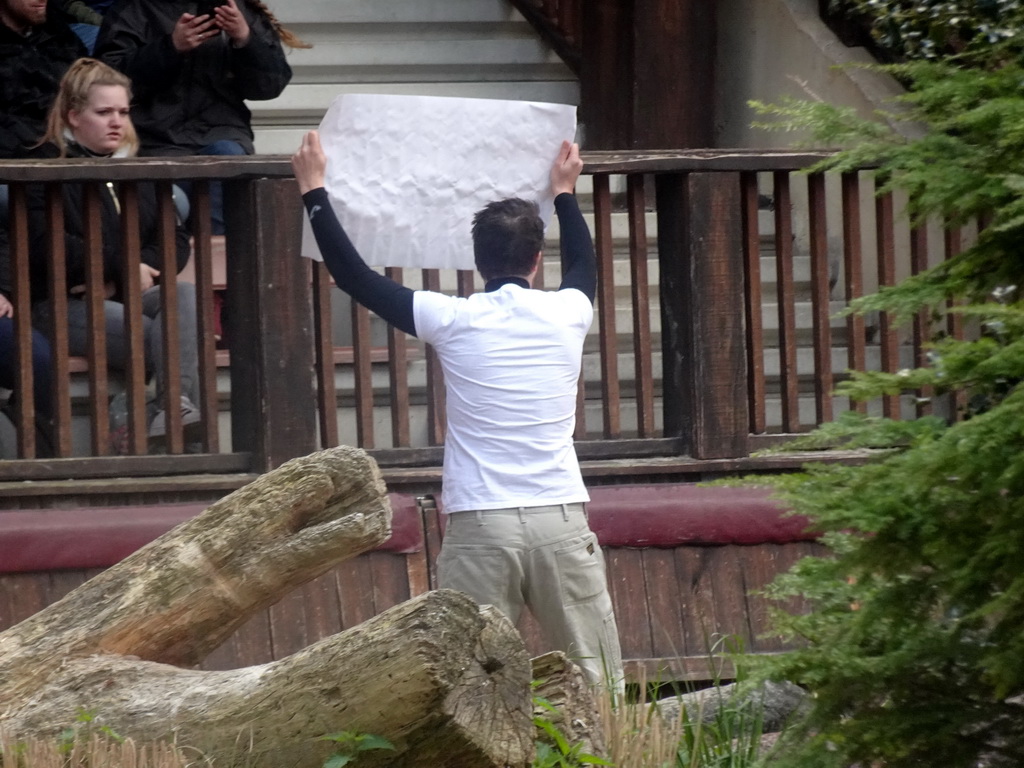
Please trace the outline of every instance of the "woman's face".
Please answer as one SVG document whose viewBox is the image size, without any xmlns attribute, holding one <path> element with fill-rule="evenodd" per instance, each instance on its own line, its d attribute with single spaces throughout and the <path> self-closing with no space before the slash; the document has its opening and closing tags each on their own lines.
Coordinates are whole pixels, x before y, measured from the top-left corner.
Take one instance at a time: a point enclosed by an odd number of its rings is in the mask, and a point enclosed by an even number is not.
<svg viewBox="0 0 1024 768">
<path fill-rule="evenodd" d="M 128 94 L 125 87 L 114 85 L 95 85 L 90 88 L 88 102 L 81 110 L 70 110 L 68 116 L 68 122 L 77 143 L 94 153 L 102 155 L 111 154 L 121 146 L 130 123 Z"/>
</svg>

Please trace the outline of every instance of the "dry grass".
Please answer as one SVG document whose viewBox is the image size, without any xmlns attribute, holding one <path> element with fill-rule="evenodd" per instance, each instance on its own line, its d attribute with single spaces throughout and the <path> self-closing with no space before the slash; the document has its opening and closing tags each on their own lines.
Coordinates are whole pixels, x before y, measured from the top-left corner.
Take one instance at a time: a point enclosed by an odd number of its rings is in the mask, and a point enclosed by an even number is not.
<svg viewBox="0 0 1024 768">
<path fill-rule="evenodd" d="M 185 768 L 196 763 L 188 760 L 182 751 L 174 745 L 163 742 L 137 744 L 130 739 L 119 741 L 103 733 L 81 734 L 72 740 L 30 738 L 17 740 L 0 731 L 0 764 L 5 768 Z"/>
<path fill-rule="evenodd" d="M 683 725 L 680 719 L 674 722 L 666 720 L 652 703 L 641 700 L 636 703 L 613 703 L 611 695 L 606 695 L 599 698 L 598 707 L 604 728 L 609 760 L 618 768 L 660 768 L 676 765 L 676 759 L 683 733 Z"/>
<path fill-rule="evenodd" d="M 711 722 L 701 722 L 704 712 L 703 699 L 695 709 L 675 708 L 675 714 L 663 715 L 656 702 L 646 698 L 647 684 L 640 683 L 640 699 L 634 703 L 624 703 L 621 698 L 607 693 L 598 696 L 598 709 L 603 725 L 609 761 L 617 768 L 750 768 L 771 748 L 771 742 L 763 739 L 760 714 L 722 708 Z"/>
</svg>

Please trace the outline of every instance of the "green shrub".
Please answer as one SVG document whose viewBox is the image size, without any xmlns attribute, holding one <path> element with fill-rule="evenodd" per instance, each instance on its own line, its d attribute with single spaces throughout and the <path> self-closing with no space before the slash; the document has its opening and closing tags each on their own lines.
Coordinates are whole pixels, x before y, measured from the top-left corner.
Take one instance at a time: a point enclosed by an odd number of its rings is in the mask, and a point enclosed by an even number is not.
<svg viewBox="0 0 1024 768">
<path fill-rule="evenodd" d="M 846 170 L 875 166 L 885 188 L 908 191 L 913 218 L 937 217 L 955 226 L 979 216 L 986 223 L 973 246 L 944 264 L 855 303 L 854 311 L 882 310 L 904 320 L 923 310 L 940 319 L 950 310 L 975 319 L 981 332 L 973 341 L 936 337 L 928 367 L 893 374 L 856 372 L 838 391 L 863 400 L 930 386 L 938 393 L 957 390 L 969 393 L 976 407 L 950 423 L 933 417 L 904 423 L 850 415 L 808 437 L 803 445 L 890 446 L 865 466 L 810 466 L 804 473 L 774 479 L 780 494 L 796 512 L 809 515 L 826 535 L 835 557 L 804 560 L 772 587 L 777 598 L 800 595 L 813 599 L 816 611 L 806 616 L 780 615 L 780 629 L 806 646 L 765 663 L 762 675 L 801 682 L 814 694 L 809 716 L 784 736 L 772 765 L 831 768 L 859 765 L 972 767 L 1024 765 L 1024 398 L 1024 303 L 1016 286 L 1024 286 L 1024 69 L 991 61 L 989 69 L 963 69 L 940 63 L 914 63 L 898 68 L 911 88 L 904 100 L 914 119 L 928 128 L 923 139 L 903 140 L 823 104 L 758 105 L 761 112 L 818 131 L 819 138 L 847 148 L 825 165 Z"/>
</svg>

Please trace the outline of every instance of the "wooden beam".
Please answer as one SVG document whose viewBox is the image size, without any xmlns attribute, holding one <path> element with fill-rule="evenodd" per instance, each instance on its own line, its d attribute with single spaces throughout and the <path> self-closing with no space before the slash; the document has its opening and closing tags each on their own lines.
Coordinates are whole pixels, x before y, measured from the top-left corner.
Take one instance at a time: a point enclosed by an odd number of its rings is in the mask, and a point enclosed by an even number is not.
<svg viewBox="0 0 1024 768">
<path fill-rule="evenodd" d="M 231 299 L 227 304 L 226 323 L 231 345 L 232 446 L 253 451 L 253 471 L 265 472 L 290 459 L 316 450 L 317 414 L 314 384 L 314 350 L 311 279 L 307 268 L 297 269 L 301 236 L 302 204 L 293 179 L 265 179 L 249 182 L 225 183 L 225 220 L 227 232 L 227 274 Z"/>
<path fill-rule="evenodd" d="M 662 296 L 675 296 L 677 300 L 662 303 L 664 429 L 665 437 L 681 436 L 685 452 L 697 459 L 746 457 L 749 432 L 746 345 L 744 323 L 744 267 L 739 174 L 660 175 L 657 180 L 659 258 Z"/>
<path fill-rule="evenodd" d="M 715 4 L 699 0 L 591 0 L 582 6 L 581 115 L 588 149 L 645 149 L 713 146 L 714 135 L 713 111 L 707 107 L 713 103 L 715 44 Z"/>
</svg>

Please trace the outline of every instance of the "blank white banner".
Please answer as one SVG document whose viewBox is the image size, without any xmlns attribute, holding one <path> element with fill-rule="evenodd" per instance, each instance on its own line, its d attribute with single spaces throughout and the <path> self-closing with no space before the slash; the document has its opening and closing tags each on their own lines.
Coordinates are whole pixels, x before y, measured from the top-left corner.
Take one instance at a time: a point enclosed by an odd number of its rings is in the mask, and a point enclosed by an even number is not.
<svg viewBox="0 0 1024 768">
<path fill-rule="evenodd" d="M 548 103 L 398 95 L 342 94 L 332 103 L 320 127 L 321 141 L 328 158 L 326 186 L 334 210 L 361 255 L 371 266 L 474 269 L 470 228 L 474 213 L 490 202 L 515 196 L 537 202 L 546 225 L 554 211 L 548 175 L 563 140 L 574 140 L 576 106 Z M 307 220 L 301 254 L 320 261 L 320 255 Z"/>
</svg>

